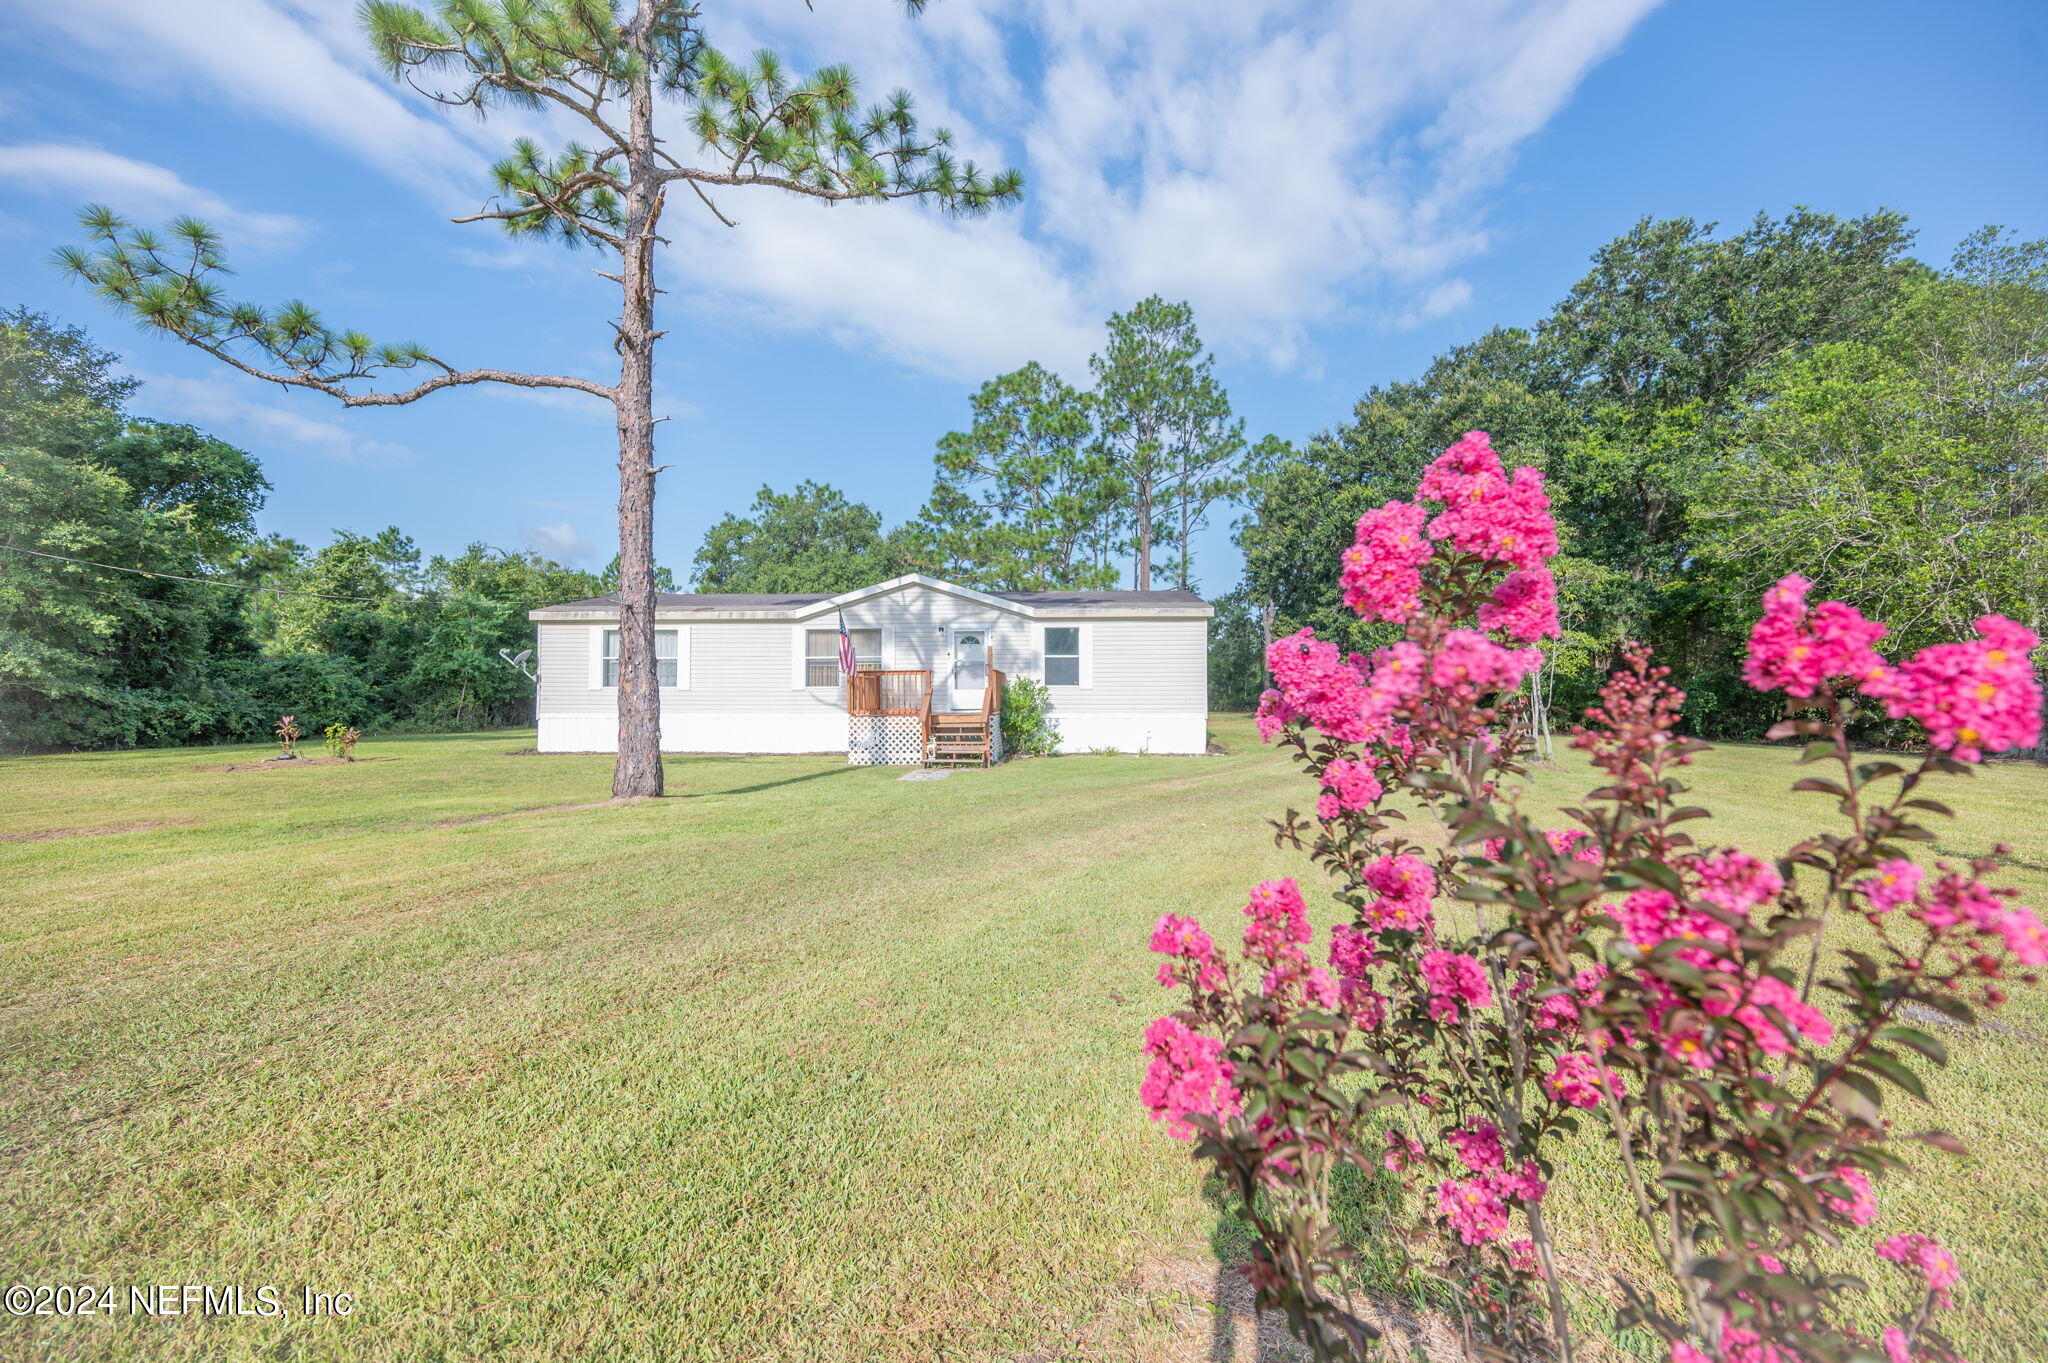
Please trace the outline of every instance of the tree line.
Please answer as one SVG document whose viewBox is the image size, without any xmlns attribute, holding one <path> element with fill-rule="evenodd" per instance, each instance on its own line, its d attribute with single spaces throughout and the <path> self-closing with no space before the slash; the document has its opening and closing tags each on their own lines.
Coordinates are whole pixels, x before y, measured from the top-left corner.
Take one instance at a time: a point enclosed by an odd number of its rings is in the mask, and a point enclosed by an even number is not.
<svg viewBox="0 0 2048 1363">
<path fill-rule="evenodd" d="M 1257 480 L 1238 530 L 1246 576 L 1217 619 L 1213 687 L 1217 703 L 1249 705 L 1263 685 L 1262 642 L 1305 626 L 1357 648 L 1382 641 L 1338 600 L 1333 569 L 1359 514 L 1414 486 L 1423 465 L 1468 429 L 1487 429 L 1504 459 L 1545 469 L 1565 551 L 1556 562 L 1565 637 L 1549 649 L 1554 714 L 1569 724 L 1629 640 L 1650 643 L 1686 692 L 1687 722 L 1703 736 L 1755 737 L 1777 716 L 1740 678 L 1741 646 L 1763 588 L 1793 570 L 1814 578 L 1817 597 L 1844 599 L 1893 624 L 1888 650 L 1967 636 L 1974 617 L 1995 611 L 2042 630 L 2048 585 L 2048 243 L 1988 227 L 1967 238 L 1944 267 L 1915 260 L 1907 218 L 1886 210 L 1848 219 L 1802 209 L 1727 233 L 1692 219 L 1645 220 L 1595 252 L 1590 269 L 1533 329 L 1496 328 L 1437 357 L 1417 379 L 1369 387 L 1348 422 L 1315 436 Z"/>
<path fill-rule="evenodd" d="M 497 654 L 531 646 L 527 606 L 614 591 L 617 575 L 575 571 L 537 555 L 473 544 L 456 556 L 426 556 L 396 527 L 370 536 L 342 531 L 318 550 L 255 527 L 270 486 L 252 455 L 190 426 L 157 421 L 129 410 L 138 384 L 81 330 L 19 308 L 0 314 L 0 750 L 141 746 L 261 740 L 281 713 L 294 713 L 308 733 L 339 722 L 368 728 L 469 728 L 530 721 L 532 685 Z"/>
<path fill-rule="evenodd" d="M 970 398 L 970 423 L 937 441 L 933 491 L 916 516 L 889 530 L 878 512 L 830 485 L 806 481 L 784 494 L 764 486 L 747 513 L 729 515 L 711 528 L 692 565 L 699 590 L 724 592 L 840 592 L 915 571 L 989 591 L 1131 587 L 1198 589 L 1195 540 L 1215 509 L 1240 497 L 1286 447 L 1274 436 L 1250 443 L 1199 334 L 1190 305 L 1154 295 L 1109 318 L 1104 347 L 1089 359 L 1090 388 L 1079 389 L 1036 361 L 985 382 Z"/>
</svg>

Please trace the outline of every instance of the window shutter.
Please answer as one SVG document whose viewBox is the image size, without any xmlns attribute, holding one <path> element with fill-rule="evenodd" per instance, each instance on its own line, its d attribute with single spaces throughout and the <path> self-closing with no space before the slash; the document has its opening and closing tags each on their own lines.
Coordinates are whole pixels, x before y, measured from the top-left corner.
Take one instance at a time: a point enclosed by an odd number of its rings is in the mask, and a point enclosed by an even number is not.
<svg viewBox="0 0 2048 1363">
<path fill-rule="evenodd" d="M 589 629 L 589 659 L 588 684 L 591 689 L 603 689 L 603 660 L 605 631 L 614 626 L 596 625 Z"/>
</svg>

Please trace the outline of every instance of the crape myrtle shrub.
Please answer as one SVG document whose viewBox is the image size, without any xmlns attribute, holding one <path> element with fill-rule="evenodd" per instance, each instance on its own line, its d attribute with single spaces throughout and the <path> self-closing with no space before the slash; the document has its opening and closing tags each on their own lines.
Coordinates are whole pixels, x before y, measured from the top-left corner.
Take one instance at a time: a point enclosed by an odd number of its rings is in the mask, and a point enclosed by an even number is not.
<svg viewBox="0 0 2048 1363">
<path fill-rule="evenodd" d="M 1152 932 L 1161 983 L 1183 992 L 1184 1007 L 1147 1028 L 1144 1105 L 1232 1186 L 1256 1235 L 1247 1271 L 1259 1294 L 1322 1359 L 1368 1355 L 1376 1335 L 1352 1310 L 1358 1255 L 1330 1218 L 1332 1175 L 1341 1166 L 1391 1171 L 1408 1191 L 1398 1243 L 1452 1287 L 1467 1350 L 1487 1359 L 1568 1359 L 1575 1355 L 1543 1203 L 1567 1141 L 1610 1143 L 1628 1203 L 1662 1273 L 1621 1287 L 1614 1324 L 1661 1336 L 1674 1363 L 1953 1359 L 1938 1325 L 1958 1274 L 1952 1254 L 1910 1228 L 1880 1225 L 1880 1191 L 1905 1139 L 1957 1150 L 1953 1137 L 1892 1124 L 1893 1090 L 1922 1097 L 1943 1045 L 1905 1020 L 1925 1009 L 1967 1021 L 2048 960 L 2048 936 L 1984 860 L 1923 870 L 1908 855 L 1947 811 L 1927 788 L 1966 775 L 1986 753 L 2036 742 L 2040 723 L 2030 632 L 1996 615 L 1978 621 L 1978 637 L 1889 663 L 1876 651 L 1886 629 L 1838 601 L 1808 606 L 1803 579 L 1789 576 L 1768 594 L 1749 641 L 1744 680 L 1785 708 L 1773 736 L 1800 738 L 1812 774 L 1792 784 L 1835 815 L 1826 828 L 1771 855 L 1705 841 L 1681 776 L 1704 746 L 1676 731 L 1684 698 L 1643 648 L 1607 679 L 1572 740 L 1600 775 L 1562 828 L 1538 828 L 1518 804 L 1527 719 L 1511 699 L 1558 625 L 1549 561 L 1557 546 L 1540 473 L 1505 470 L 1482 432 L 1450 446 L 1422 477 L 1417 503 L 1391 501 L 1362 517 L 1340 573 L 1347 606 L 1402 630 L 1398 643 L 1349 657 L 1305 630 L 1273 645 L 1260 728 L 1291 751 L 1320 789 L 1311 816 L 1287 813 L 1279 837 L 1310 855 L 1351 915 L 1318 951 L 1297 882 L 1267 881 L 1251 893 L 1241 955 L 1225 955 L 1193 919 L 1167 913 Z M 1872 1325 L 1860 1278 L 1827 1268 L 1878 1235 L 1872 1268 L 1911 1274 L 1920 1305 L 1904 1319 Z M 1869 710 L 1921 724 L 1925 751 L 1908 762 L 1858 759 L 1845 728 Z M 1439 820 L 1446 845 L 1434 851 L 1411 833 L 1393 795 Z M 1871 947 L 1831 942 L 1828 921 L 1847 914 L 1869 923 Z"/>
</svg>

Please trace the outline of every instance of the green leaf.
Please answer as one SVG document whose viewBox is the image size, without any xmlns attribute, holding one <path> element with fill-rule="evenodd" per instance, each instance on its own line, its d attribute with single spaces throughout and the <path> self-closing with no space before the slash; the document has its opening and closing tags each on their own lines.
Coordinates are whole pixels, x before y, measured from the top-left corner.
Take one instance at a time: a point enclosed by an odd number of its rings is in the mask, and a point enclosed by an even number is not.
<svg viewBox="0 0 2048 1363">
<path fill-rule="evenodd" d="M 1948 1060 L 1948 1052 L 1944 1043 L 1934 1036 L 1916 1028 L 1903 1025 L 1890 1025 L 1876 1033 L 1877 1040 L 1893 1042 L 1906 1046 L 1926 1057 L 1938 1066 L 1945 1066 Z"/>
<path fill-rule="evenodd" d="M 1923 1102 L 1929 1101 L 1923 1084 L 1917 1075 L 1897 1058 L 1881 1052 L 1871 1051 L 1862 1058 L 1861 1065 L 1885 1077 Z"/>
</svg>

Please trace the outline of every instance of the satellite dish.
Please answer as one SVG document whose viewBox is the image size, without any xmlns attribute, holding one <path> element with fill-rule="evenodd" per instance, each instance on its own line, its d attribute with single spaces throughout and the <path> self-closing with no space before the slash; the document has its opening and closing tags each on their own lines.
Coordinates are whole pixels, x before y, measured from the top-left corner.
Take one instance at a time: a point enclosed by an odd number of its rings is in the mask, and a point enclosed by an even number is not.
<svg viewBox="0 0 2048 1363">
<path fill-rule="evenodd" d="M 509 649 L 499 648 L 498 653 L 502 660 L 526 677 L 531 681 L 537 681 L 537 677 L 526 665 L 532 654 L 532 649 L 522 650 L 515 655 Z"/>
</svg>

